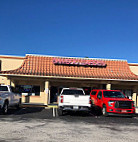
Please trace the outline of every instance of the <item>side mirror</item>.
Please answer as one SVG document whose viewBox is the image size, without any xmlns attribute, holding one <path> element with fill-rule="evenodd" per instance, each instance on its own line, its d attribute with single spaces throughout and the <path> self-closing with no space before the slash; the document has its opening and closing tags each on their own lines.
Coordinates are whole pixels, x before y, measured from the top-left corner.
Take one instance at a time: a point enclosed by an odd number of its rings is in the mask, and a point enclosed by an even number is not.
<svg viewBox="0 0 138 142">
<path fill-rule="evenodd" d="M 101 96 L 99 95 L 96 97 L 99 99 L 101 99 Z"/>
</svg>

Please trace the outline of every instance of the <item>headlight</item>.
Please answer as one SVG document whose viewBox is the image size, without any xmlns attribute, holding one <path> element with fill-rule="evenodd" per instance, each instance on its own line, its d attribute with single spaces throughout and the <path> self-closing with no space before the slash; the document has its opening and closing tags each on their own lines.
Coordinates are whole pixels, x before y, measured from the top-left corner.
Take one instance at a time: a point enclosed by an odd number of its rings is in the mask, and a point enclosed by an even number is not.
<svg viewBox="0 0 138 142">
<path fill-rule="evenodd" d="M 108 104 L 108 106 L 113 106 L 113 105 L 115 101 L 109 101 Z"/>
</svg>

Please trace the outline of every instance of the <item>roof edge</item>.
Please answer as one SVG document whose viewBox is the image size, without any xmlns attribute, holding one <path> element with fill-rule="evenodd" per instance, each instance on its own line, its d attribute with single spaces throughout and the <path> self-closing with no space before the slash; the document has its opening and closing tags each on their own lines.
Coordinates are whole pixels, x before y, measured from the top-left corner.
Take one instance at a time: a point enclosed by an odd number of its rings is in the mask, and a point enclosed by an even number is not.
<svg viewBox="0 0 138 142">
<path fill-rule="evenodd" d="M 129 66 L 138 66 L 138 63 L 128 63 Z"/>
<path fill-rule="evenodd" d="M 61 56 L 47 55 L 31 54 L 26 54 L 26 56 L 34 56 L 47 57 L 51 57 L 64 58 L 69 58 L 80 59 L 93 60 L 101 60 L 114 61 L 122 61 L 127 62 L 127 60 L 123 59 L 125 60 L 121 59 L 114 59 L 100 58 L 92 58 L 78 57 L 71 57 Z"/>
<path fill-rule="evenodd" d="M 0 55 L 0 58 L 4 58 L 17 59 L 25 59 L 27 57 L 22 56 L 18 56 L 8 55 Z"/>
<path fill-rule="evenodd" d="M 132 80 L 118 79 L 113 79 L 99 78 L 89 78 L 75 77 L 68 77 L 54 76 L 44 76 L 34 75 L 36 76 L 32 75 L 25 75 L 11 74 L 0 74 L 0 76 L 14 76 L 27 77 L 33 77 L 46 78 L 54 78 L 67 79 L 73 79 L 80 80 L 78 79 L 83 80 L 99 80 L 112 81 L 123 81 L 134 82 L 138 82 L 138 80 Z"/>
</svg>

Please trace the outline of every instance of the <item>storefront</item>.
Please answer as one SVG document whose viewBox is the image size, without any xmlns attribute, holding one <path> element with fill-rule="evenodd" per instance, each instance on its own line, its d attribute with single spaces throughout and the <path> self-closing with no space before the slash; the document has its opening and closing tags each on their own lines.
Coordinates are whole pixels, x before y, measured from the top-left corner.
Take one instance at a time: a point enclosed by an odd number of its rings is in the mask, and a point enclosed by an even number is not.
<svg viewBox="0 0 138 142">
<path fill-rule="evenodd" d="M 138 106 L 138 76 L 131 71 L 129 66 L 126 60 L 120 60 L 102 59 L 80 58 L 59 57 L 45 56 L 30 55 L 26 55 L 23 62 L 21 66 L 16 69 L 11 70 L 7 71 L 0 71 L 0 75 L 7 78 L 7 85 L 11 85 L 16 86 L 22 95 L 22 101 L 26 103 L 36 103 L 46 105 L 52 103 L 57 103 L 58 95 L 63 87 L 78 87 L 83 88 L 88 95 L 91 90 L 95 88 L 100 89 L 109 89 L 107 90 L 114 89 L 121 90 L 128 96 L 134 100 Z"/>
</svg>

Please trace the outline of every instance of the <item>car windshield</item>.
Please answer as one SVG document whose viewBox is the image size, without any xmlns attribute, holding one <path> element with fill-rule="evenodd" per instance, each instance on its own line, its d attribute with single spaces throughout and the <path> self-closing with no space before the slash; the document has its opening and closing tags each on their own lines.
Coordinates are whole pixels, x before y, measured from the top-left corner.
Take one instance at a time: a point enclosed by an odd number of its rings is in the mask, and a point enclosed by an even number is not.
<svg viewBox="0 0 138 142">
<path fill-rule="evenodd" d="M 84 95 L 83 91 L 81 90 L 75 90 L 65 89 L 67 90 L 63 90 L 62 94 L 65 95 L 76 95 L 74 94 Z"/>
<path fill-rule="evenodd" d="M 0 91 L 8 91 L 8 90 L 7 86 L 0 86 Z"/>
<path fill-rule="evenodd" d="M 125 97 L 121 92 L 115 91 L 104 91 L 103 93 L 104 97 L 109 98 L 125 98 Z"/>
</svg>

